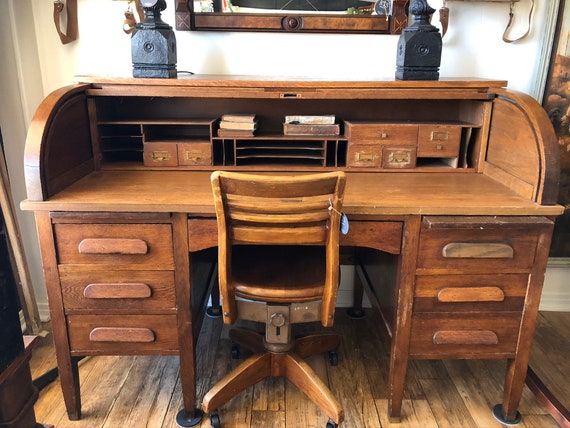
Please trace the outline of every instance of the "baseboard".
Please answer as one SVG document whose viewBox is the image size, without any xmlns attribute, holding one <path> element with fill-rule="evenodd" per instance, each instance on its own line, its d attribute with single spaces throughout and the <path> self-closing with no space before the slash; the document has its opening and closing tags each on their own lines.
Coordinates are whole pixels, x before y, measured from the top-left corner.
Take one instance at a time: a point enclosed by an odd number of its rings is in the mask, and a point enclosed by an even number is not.
<svg viewBox="0 0 570 428">
<path fill-rule="evenodd" d="M 39 302 L 38 305 L 38 310 L 41 322 L 46 322 L 50 320 L 50 315 L 49 306 L 47 302 Z"/>
<path fill-rule="evenodd" d="M 545 311 L 570 311 L 570 258 L 551 258 L 548 263 L 540 306 L 540 310 Z"/>
</svg>

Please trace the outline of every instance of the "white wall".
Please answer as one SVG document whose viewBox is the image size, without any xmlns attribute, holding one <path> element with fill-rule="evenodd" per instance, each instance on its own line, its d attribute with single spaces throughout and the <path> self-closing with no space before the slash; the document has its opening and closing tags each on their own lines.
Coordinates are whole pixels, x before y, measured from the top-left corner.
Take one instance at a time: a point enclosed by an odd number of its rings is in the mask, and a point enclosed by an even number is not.
<svg viewBox="0 0 570 428">
<path fill-rule="evenodd" d="M 52 21 L 53 2 L 44 0 L 0 0 L 0 5 L 10 13 L 0 15 L 0 24 L 2 72 L 0 80 L 3 102 L 0 106 L 0 124 L 4 136 L 15 201 L 25 199 L 25 192 L 22 160 L 25 135 L 33 111 L 45 95 L 59 87 L 72 83 L 75 75 L 92 74 L 131 76 L 130 38 L 122 32 L 123 13 L 126 8 L 126 2 L 107 0 L 78 0 L 79 22 L 79 40 L 67 45 L 61 45 Z M 196 73 L 210 73 L 345 78 L 394 79 L 397 36 L 375 35 L 177 32 L 178 71 L 192 71 Z M 509 3 L 448 1 L 450 12 L 450 27 L 444 40 L 440 77 L 472 77 L 505 79 L 509 81 L 509 88 L 529 93 L 539 99 L 544 83 L 542 79 L 549 56 L 552 23 L 557 1 L 536 1 L 531 34 L 521 42 L 510 44 L 503 43 L 501 37 L 508 20 Z M 48 313 L 32 214 L 19 212 L 19 216 L 41 313 Z M 530 0 L 520 0 L 515 7 L 515 21 L 511 37 L 525 33 Z M 570 302 L 562 280 L 547 283 L 545 295 L 553 288 L 558 303 L 561 295 Z M 174 27 L 174 0 L 167 0 L 168 6 L 162 18 Z M 429 0 L 430 5 L 438 10 L 442 0 Z M 439 19 L 435 13 L 434 24 Z"/>
<path fill-rule="evenodd" d="M 188 70 L 197 73 L 245 74 L 321 77 L 393 78 L 395 70 L 396 48 L 398 36 L 373 35 L 243 33 L 177 32 L 178 70 Z M 456 2 L 448 1 L 450 12 L 450 27 L 444 41 L 441 69 L 441 77 L 467 76 L 508 79 L 511 88 L 530 93 L 534 90 L 549 11 L 555 2 L 537 2 L 531 34 L 523 42 L 512 44 L 502 43 L 501 36 L 508 20 L 509 3 Z M 52 3 L 44 0 L 32 0 L 43 82 L 46 93 L 72 81 L 75 74 L 102 74 L 131 76 L 130 39 L 122 30 L 123 13 L 126 3 L 108 0 L 78 0 L 80 35 L 79 41 L 65 46 L 60 45 L 52 21 Z M 519 35 L 525 32 L 530 0 L 522 0 L 516 5 L 515 24 L 511 36 Z M 168 6 L 162 18 L 174 27 L 174 0 L 168 0 Z M 430 0 L 431 6 L 438 10 L 443 0 Z M 436 12 L 434 22 L 439 19 Z"/>
</svg>

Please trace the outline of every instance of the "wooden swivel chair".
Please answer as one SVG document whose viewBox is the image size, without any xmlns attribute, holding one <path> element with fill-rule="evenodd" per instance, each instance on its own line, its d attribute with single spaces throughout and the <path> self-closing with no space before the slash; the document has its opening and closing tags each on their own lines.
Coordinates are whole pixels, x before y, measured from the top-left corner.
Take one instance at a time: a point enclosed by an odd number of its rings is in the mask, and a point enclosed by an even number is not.
<svg viewBox="0 0 570 428">
<path fill-rule="evenodd" d="M 291 176 L 258 175 L 230 172 L 214 172 L 211 177 L 218 227 L 218 243 L 219 282 L 223 319 L 226 324 L 232 324 L 238 319 L 262 322 L 266 325 L 265 336 L 243 328 L 231 329 L 231 339 L 254 352 L 252 356 L 223 378 L 205 395 L 202 405 L 204 412 L 209 413 L 212 426 L 221 427 L 216 410 L 240 392 L 269 376 L 284 376 L 318 405 L 330 417 L 326 427 L 336 427 L 344 418 L 343 409 L 326 386 L 303 359 L 318 353 L 336 350 L 341 342 L 336 334 L 309 335 L 295 340 L 291 336 L 291 323 L 320 321 L 325 328 L 333 325 L 339 278 L 339 244 L 340 214 L 345 184 L 345 175 L 341 172 Z"/>
</svg>

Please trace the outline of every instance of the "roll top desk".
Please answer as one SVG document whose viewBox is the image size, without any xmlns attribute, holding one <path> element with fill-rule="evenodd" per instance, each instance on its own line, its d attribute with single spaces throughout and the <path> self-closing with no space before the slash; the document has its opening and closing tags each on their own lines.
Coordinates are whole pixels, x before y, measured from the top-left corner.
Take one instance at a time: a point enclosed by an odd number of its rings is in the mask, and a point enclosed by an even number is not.
<svg viewBox="0 0 570 428">
<path fill-rule="evenodd" d="M 25 151 L 25 172 L 28 197 L 21 207 L 35 212 L 63 394 L 70 420 L 81 418 L 77 358 L 88 355 L 179 355 L 184 413 L 190 422 L 197 419 L 195 346 L 208 298 L 216 287 L 216 226 L 209 176 L 212 170 L 225 169 L 277 174 L 343 170 L 348 173 L 344 209 L 350 220 L 350 231 L 342 237 L 342 250 L 355 265 L 355 306 L 358 310 L 364 290 L 380 316 L 390 344 L 389 387 L 389 417 L 400 418 L 407 363 L 411 359 L 506 359 L 507 369 L 500 412 L 505 421 L 516 420 L 527 369 L 555 217 L 564 211 L 556 202 L 559 167 L 556 135 L 543 108 L 529 96 L 507 90 L 505 81 L 489 80 L 391 81 L 335 81 L 257 78 L 244 76 L 193 76 L 183 79 L 82 78 L 80 83 L 54 91 L 39 107 L 30 126 Z M 334 115 L 340 132 L 329 134 L 285 135 L 283 122 L 286 115 Z M 258 127 L 253 135 L 219 136 L 220 117 L 229 113 L 255 113 Z"/>
</svg>

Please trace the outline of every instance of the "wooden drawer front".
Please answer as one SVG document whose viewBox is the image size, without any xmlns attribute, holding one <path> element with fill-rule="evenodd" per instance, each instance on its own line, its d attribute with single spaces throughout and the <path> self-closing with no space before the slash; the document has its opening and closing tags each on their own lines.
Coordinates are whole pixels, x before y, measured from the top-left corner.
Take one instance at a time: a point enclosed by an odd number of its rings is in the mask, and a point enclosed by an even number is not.
<svg viewBox="0 0 570 428">
<path fill-rule="evenodd" d="M 171 226 L 167 224 L 55 224 L 54 227 L 59 263 L 64 264 L 94 264 L 151 266 L 163 269 L 174 269 Z"/>
<path fill-rule="evenodd" d="M 396 221 L 350 221 L 349 231 L 347 235 L 340 234 L 340 246 L 359 246 L 377 249 L 383 251 L 394 254 L 400 254 L 402 237 L 403 223 Z M 197 251 L 216 246 L 218 245 L 217 236 L 217 223 L 215 219 L 200 219 L 197 218 L 188 220 L 189 244 L 190 251 Z"/>
<path fill-rule="evenodd" d="M 458 157 L 459 151 L 461 136 L 461 127 L 457 126 L 441 125 L 421 125 L 419 129 L 417 147 L 417 153 L 418 157 Z"/>
<path fill-rule="evenodd" d="M 419 126 L 415 124 L 393 124 L 371 123 L 363 123 L 345 122 L 345 135 L 349 138 L 349 147 L 351 142 L 356 143 L 369 142 L 373 142 L 385 144 L 410 145 L 416 146 Z"/>
<path fill-rule="evenodd" d="M 216 219 L 206 218 L 194 218 L 188 220 L 189 248 L 189 252 L 197 251 L 218 246 L 218 238 L 217 223 Z"/>
<path fill-rule="evenodd" d="M 401 249 L 403 225 L 403 222 L 393 221 L 350 221 L 349 231 L 347 235 L 340 234 L 340 246 L 356 246 L 372 248 L 394 254 L 399 254 Z"/>
<path fill-rule="evenodd" d="M 169 167 L 178 166 L 178 149 L 176 143 L 152 142 L 143 142 L 143 162 L 144 166 L 155 167 Z"/>
<path fill-rule="evenodd" d="M 349 143 L 348 147 L 347 162 L 347 167 L 352 167 L 379 168 L 382 163 L 382 148 L 380 145 L 362 144 L 357 144 Z"/>
<path fill-rule="evenodd" d="M 413 168 L 416 166 L 416 146 L 382 146 L 382 168 L 396 169 Z"/>
<path fill-rule="evenodd" d="M 528 283 L 528 274 L 489 274 L 487 275 L 421 275 L 416 277 L 414 304 L 414 312 L 475 312 L 522 311 Z"/>
<path fill-rule="evenodd" d="M 178 143 L 178 164 L 181 166 L 207 166 L 212 165 L 212 147 L 210 142 L 189 142 L 185 143 Z"/>
<path fill-rule="evenodd" d="M 178 349 L 177 328 L 176 315 L 73 315 L 67 317 L 70 345 L 72 352 L 92 354 L 112 354 L 121 355 L 175 353 Z"/>
<path fill-rule="evenodd" d="M 490 315 L 484 316 L 480 314 L 450 314 L 443 316 L 439 313 L 421 313 L 413 315 L 410 348 L 410 357 L 415 358 L 499 358 L 512 357 L 515 353 L 519 333 L 520 313 L 504 313 L 494 316 Z"/>
<path fill-rule="evenodd" d="M 174 271 L 115 271 L 111 270 L 89 271 L 60 270 L 60 277 L 64 306 L 67 312 L 78 312 L 88 310 L 104 310 L 121 311 L 125 313 L 147 313 L 151 312 L 162 313 L 176 310 L 175 297 Z"/>
<path fill-rule="evenodd" d="M 533 264 L 538 236 L 530 230 L 524 228 L 504 229 L 491 228 L 487 229 L 426 229 L 421 232 L 418 260 L 418 268 L 433 268 L 456 269 L 466 272 L 488 272 L 494 269 L 520 269 L 529 270 Z"/>
</svg>

